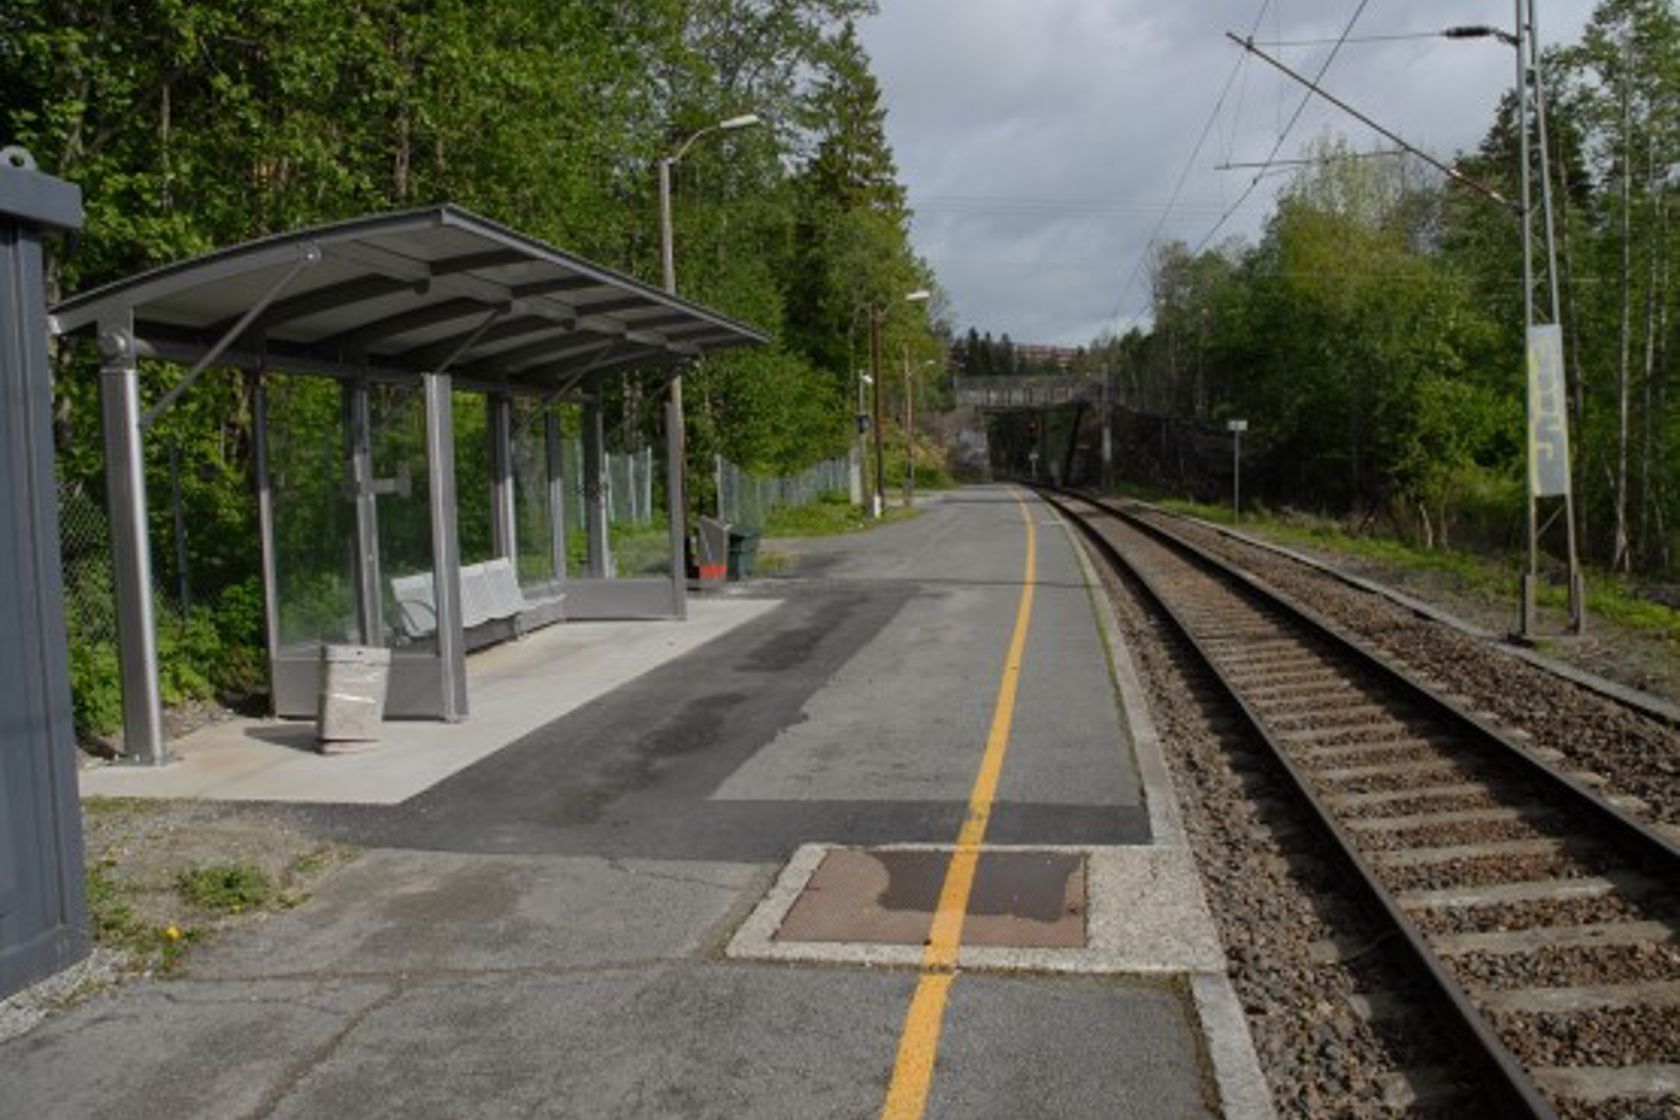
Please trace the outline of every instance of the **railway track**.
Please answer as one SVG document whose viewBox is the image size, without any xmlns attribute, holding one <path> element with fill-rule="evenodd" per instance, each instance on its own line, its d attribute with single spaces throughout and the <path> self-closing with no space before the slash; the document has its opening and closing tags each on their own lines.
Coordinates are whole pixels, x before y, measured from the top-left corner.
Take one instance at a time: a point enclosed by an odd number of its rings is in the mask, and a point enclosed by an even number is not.
<svg viewBox="0 0 1680 1120">
<path fill-rule="evenodd" d="M 1553 769 L 1519 738 L 1497 729 L 1224 560 L 1117 504 L 1048 492 L 1044 494 L 1142 588 L 1201 660 L 1275 764 L 1376 918 L 1387 926 L 1442 1022 L 1487 1078 L 1481 1089 L 1503 1114 L 1541 1116 L 1680 1115 L 1680 850 L 1667 835 L 1631 817 L 1593 789 Z"/>
</svg>

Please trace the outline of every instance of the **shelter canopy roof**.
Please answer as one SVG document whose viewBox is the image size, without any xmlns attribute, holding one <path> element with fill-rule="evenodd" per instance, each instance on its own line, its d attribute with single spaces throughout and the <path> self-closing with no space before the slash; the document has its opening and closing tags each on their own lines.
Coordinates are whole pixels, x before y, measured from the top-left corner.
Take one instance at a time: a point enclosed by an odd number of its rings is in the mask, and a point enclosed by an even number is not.
<svg viewBox="0 0 1680 1120">
<path fill-rule="evenodd" d="M 141 352 L 189 363 L 214 353 L 222 365 L 255 365 L 260 357 L 271 368 L 336 376 L 375 374 L 417 375 L 446 368 L 464 380 L 542 391 L 584 390 L 594 378 L 627 369 L 666 370 L 714 350 L 767 342 L 767 334 L 448 204 L 357 219 L 257 240 L 160 268 L 67 299 L 52 310 L 54 329 L 62 335 L 93 334 L 103 321 L 131 319 Z M 217 345 L 237 330 L 223 352 Z"/>
</svg>

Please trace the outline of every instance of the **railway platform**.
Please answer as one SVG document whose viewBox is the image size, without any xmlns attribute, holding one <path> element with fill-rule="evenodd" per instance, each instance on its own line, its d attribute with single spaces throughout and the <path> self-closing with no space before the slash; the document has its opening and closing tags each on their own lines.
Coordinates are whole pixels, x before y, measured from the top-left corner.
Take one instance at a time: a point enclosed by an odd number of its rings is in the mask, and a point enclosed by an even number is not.
<svg viewBox="0 0 1680 1120">
<path fill-rule="evenodd" d="M 1262 1117 L 1272 1112 L 1181 827 L 1147 707 L 1092 567 L 1053 507 L 1019 489 L 969 487 L 931 501 L 918 517 L 855 537 L 802 543 L 789 574 L 740 589 L 732 624 L 394 803 L 300 799 L 285 809 L 310 830 L 363 849 L 305 905 L 196 950 L 179 979 L 133 983 L 87 1002 L 0 1046 L 0 1115 L 357 1116 L 728 1116 Z"/>
</svg>

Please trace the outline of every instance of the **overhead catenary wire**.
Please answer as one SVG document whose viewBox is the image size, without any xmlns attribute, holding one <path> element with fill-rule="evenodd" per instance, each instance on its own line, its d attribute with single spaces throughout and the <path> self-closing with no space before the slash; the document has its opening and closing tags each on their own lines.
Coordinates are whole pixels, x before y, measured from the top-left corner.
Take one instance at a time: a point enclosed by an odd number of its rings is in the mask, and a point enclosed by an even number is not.
<svg viewBox="0 0 1680 1120">
<path fill-rule="evenodd" d="M 1515 204 L 1493 188 L 1464 174 L 1459 170 L 1411 144 L 1394 132 L 1324 89 L 1317 80 L 1322 77 L 1322 68 L 1318 77 L 1310 81 L 1278 60 L 1272 58 L 1252 44 L 1228 32 L 1227 36 L 1248 52 L 1255 55 L 1307 87 L 1307 97 L 1316 94 L 1374 130 L 1409 153 L 1441 171 L 1452 180 L 1470 188 L 1511 209 L 1519 209 Z"/>
<path fill-rule="evenodd" d="M 1303 96 L 1260 167 L 1238 198 L 1213 225 L 1192 251 L 1192 255 L 1199 254 L 1213 239 L 1248 198 L 1263 178 L 1310 102 L 1313 94 L 1310 88 Z M 1342 33 L 1321 64 L 1313 81 L 1314 85 L 1323 78 L 1370 1 L 1360 0 Z M 1237 40 L 1248 52 L 1259 54 L 1248 42 Z"/>
<path fill-rule="evenodd" d="M 1126 300 L 1140 275 L 1155 241 L 1164 227 L 1214 126 L 1217 121 L 1232 87 L 1243 68 L 1243 55 L 1232 68 L 1201 131 L 1195 144 L 1179 175 L 1166 208 L 1162 212 L 1120 292 L 1111 319 L 1118 321 L 1125 306 Z M 1273 0 L 1263 0 L 1250 29 L 1250 36 L 1258 30 Z"/>
</svg>

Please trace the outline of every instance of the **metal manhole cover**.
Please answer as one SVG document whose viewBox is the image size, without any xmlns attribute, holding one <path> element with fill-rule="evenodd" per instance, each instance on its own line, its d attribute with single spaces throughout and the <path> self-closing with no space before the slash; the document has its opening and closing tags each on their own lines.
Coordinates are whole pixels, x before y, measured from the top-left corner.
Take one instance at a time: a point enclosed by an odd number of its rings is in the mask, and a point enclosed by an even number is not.
<svg viewBox="0 0 1680 1120">
<path fill-rule="evenodd" d="M 776 941 L 923 944 L 927 939 L 951 855 L 948 850 L 837 850 L 828 853 L 806 884 L 775 935 Z M 1085 947 L 1086 880 L 1084 855 L 1052 852 L 1006 851 L 981 853 L 962 934 L 964 945 L 1018 948 L 1076 948 Z"/>
</svg>

